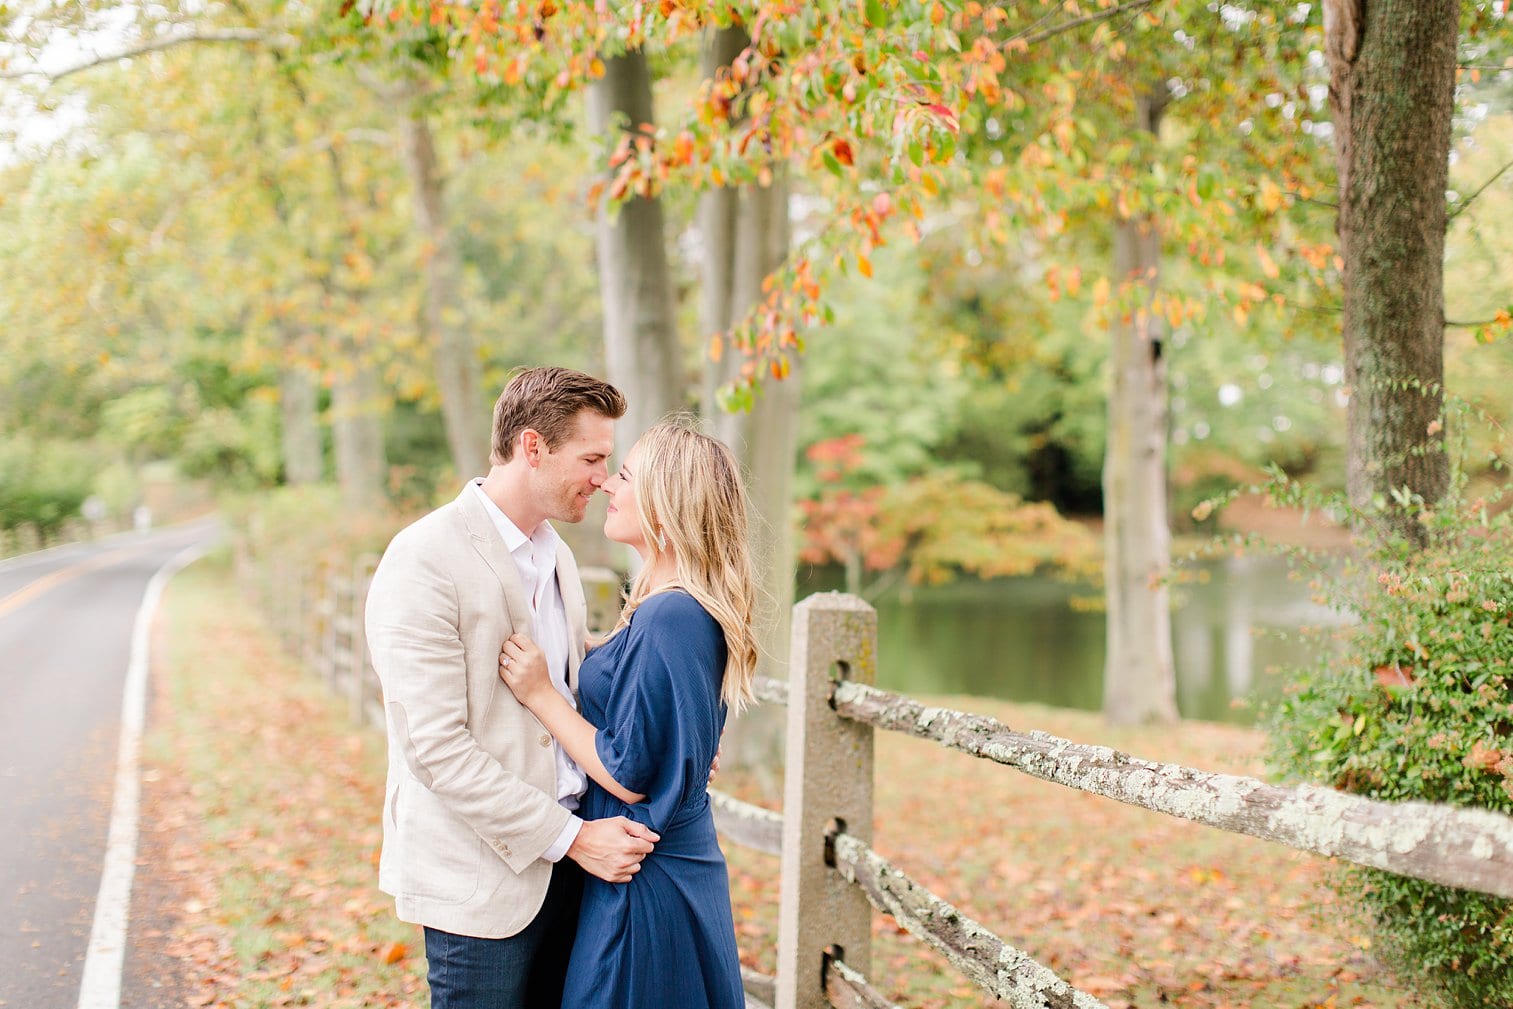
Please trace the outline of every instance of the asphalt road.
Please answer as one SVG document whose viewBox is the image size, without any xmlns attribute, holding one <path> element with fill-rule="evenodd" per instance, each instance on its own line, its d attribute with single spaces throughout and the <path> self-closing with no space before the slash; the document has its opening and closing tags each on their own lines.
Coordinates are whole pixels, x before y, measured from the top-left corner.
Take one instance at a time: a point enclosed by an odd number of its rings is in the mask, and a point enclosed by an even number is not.
<svg viewBox="0 0 1513 1009">
<path fill-rule="evenodd" d="M 66 547 L 0 562 L 0 909 L 0 1005 L 10 1009 L 75 1009 L 102 875 L 115 780 L 125 681 L 136 616 L 151 576 L 187 548 L 214 539 L 215 525 L 201 523 Z"/>
</svg>

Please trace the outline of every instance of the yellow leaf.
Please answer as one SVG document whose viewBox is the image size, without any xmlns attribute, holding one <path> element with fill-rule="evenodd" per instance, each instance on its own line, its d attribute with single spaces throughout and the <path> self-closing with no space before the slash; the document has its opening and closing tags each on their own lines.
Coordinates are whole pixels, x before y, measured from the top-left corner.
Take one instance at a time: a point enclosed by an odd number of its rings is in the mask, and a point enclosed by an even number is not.
<svg viewBox="0 0 1513 1009">
<path fill-rule="evenodd" d="M 857 258 L 858 269 L 865 277 L 870 278 L 873 276 L 873 268 L 870 259 L 865 255 L 858 253 Z"/>
<path fill-rule="evenodd" d="M 1282 208 L 1284 201 L 1284 192 L 1270 178 L 1262 178 L 1259 189 L 1258 203 L 1266 213 L 1275 213 Z"/>
<path fill-rule="evenodd" d="M 1100 308 L 1106 305 L 1109 299 L 1111 290 L 1111 285 L 1109 281 L 1106 277 L 1099 277 L 1095 282 L 1092 289 L 1095 306 Z"/>
<path fill-rule="evenodd" d="M 1258 244 L 1256 248 L 1258 259 L 1260 263 L 1263 274 L 1270 279 L 1276 279 L 1279 275 L 1280 271 L 1276 263 L 1264 247 Z"/>
<path fill-rule="evenodd" d="M 711 337 L 708 352 L 710 361 L 717 363 L 721 361 L 723 354 L 723 339 L 720 333 Z"/>
</svg>

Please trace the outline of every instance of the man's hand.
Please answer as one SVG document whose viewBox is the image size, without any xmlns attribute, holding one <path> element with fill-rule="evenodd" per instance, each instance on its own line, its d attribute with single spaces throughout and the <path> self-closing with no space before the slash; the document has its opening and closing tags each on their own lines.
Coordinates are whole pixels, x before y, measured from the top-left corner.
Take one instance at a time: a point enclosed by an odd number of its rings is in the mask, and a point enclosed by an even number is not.
<svg viewBox="0 0 1513 1009">
<path fill-rule="evenodd" d="M 660 836 L 643 825 L 624 817 L 585 821 L 566 854 L 586 871 L 608 882 L 615 883 L 628 882 L 639 869 L 645 856 L 653 850 L 653 843 L 660 840 Z"/>
<path fill-rule="evenodd" d="M 719 771 L 723 750 L 723 742 L 721 741 L 717 747 L 717 752 L 712 762 L 706 785 L 706 787 L 712 784 Z"/>
</svg>

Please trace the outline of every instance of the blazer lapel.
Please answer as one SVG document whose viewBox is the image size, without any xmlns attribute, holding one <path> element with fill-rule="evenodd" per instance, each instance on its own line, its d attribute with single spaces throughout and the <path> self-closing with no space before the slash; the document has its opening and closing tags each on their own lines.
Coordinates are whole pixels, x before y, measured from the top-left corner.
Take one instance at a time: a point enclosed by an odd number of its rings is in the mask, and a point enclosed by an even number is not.
<svg viewBox="0 0 1513 1009">
<path fill-rule="evenodd" d="M 571 550 L 559 539 L 556 561 L 556 573 L 567 619 L 569 640 L 568 659 L 568 684 L 571 691 L 576 695 L 579 668 L 584 657 L 587 634 L 586 625 L 586 602 L 579 573 Z"/>
<path fill-rule="evenodd" d="M 534 635 L 531 607 L 515 563 L 476 492 L 469 485 L 464 487 L 456 502 L 468 531 L 473 547 L 493 572 L 501 585 L 510 622 L 513 628 Z"/>
</svg>

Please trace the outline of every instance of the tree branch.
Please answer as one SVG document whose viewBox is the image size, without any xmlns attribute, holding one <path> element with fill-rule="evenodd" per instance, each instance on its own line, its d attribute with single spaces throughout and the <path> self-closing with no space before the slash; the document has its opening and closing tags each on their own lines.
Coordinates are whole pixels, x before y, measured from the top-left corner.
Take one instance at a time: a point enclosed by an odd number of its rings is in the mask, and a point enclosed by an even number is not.
<svg viewBox="0 0 1513 1009">
<path fill-rule="evenodd" d="M 1124 13 L 1136 12 L 1154 4 L 1158 0 L 1130 0 L 1123 4 L 1064 22 L 1026 36 L 1016 36 L 1010 39 L 1009 44 L 1022 39 L 1025 46 L 1030 46 L 1055 36 L 1084 26 L 1088 24 L 1109 19 Z"/>
<path fill-rule="evenodd" d="M 184 43 L 263 43 L 281 47 L 294 45 L 298 40 L 293 36 L 282 34 L 269 34 L 259 29 L 249 28 L 201 29 L 187 34 L 172 35 L 140 43 L 115 52 L 95 56 L 85 61 L 57 71 L 48 71 L 37 69 L 9 70 L 0 73 L 0 80 L 11 79 L 41 78 L 51 85 L 66 77 L 106 64 L 172 48 Z"/>
<path fill-rule="evenodd" d="M 1285 193 L 1296 202 L 1300 202 L 1336 210 L 1340 209 L 1337 203 L 1319 199 L 1314 197 L 1310 197 L 1304 196 L 1293 190 L 1284 190 Z"/>
<path fill-rule="evenodd" d="M 1464 201 L 1460 203 L 1447 214 L 1447 224 L 1452 221 L 1467 209 L 1480 196 L 1504 174 L 1513 168 L 1513 160 L 1505 164 Z"/>
</svg>

